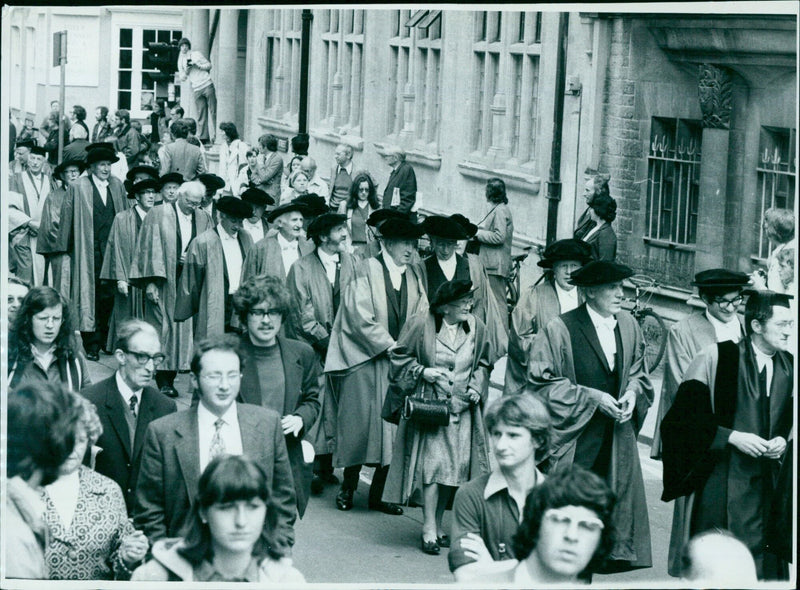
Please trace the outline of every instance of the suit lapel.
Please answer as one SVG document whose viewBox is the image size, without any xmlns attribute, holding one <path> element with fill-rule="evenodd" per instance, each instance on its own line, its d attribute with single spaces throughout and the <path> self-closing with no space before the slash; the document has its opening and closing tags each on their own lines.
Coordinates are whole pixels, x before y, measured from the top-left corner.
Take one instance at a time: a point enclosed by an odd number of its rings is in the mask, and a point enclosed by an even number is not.
<svg viewBox="0 0 800 590">
<path fill-rule="evenodd" d="M 282 337 L 278 337 L 278 344 L 280 348 L 284 373 L 285 388 L 284 401 L 284 411 L 288 413 L 294 410 L 297 405 L 297 398 L 301 388 L 299 377 L 302 373 L 301 359 L 296 353 L 294 348 L 286 345 L 286 341 Z"/>
<path fill-rule="evenodd" d="M 577 316 L 578 322 L 582 335 L 600 360 L 605 370 L 610 372 L 610 368 L 607 361 L 605 354 L 600 344 L 596 331 L 584 304 L 581 308 L 581 312 Z"/>
<path fill-rule="evenodd" d="M 197 418 L 197 413 L 195 409 L 183 413 L 181 422 L 176 426 L 175 431 L 177 438 L 175 446 L 175 451 L 191 504 L 193 504 L 197 491 L 197 486 L 200 474 L 199 459 L 199 438 Z"/>
<path fill-rule="evenodd" d="M 148 387 L 144 387 L 142 394 L 142 398 L 140 402 L 140 410 L 138 415 L 133 447 L 132 459 L 135 461 L 139 455 L 143 446 L 146 429 L 148 425 L 155 417 L 155 395 L 161 395 Z"/>
<path fill-rule="evenodd" d="M 131 442 L 129 438 L 129 434 L 127 422 L 124 414 L 125 410 L 123 406 L 122 397 L 117 385 L 115 374 L 109 379 L 111 387 L 107 390 L 105 404 L 109 419 L 128 457 L 131 458 Z"/>
<path fill-rule="evenodd" d="M 237 411 L 239 422 L 243 453 L 251 458 L 258 463 L 263 465 L 265 460 L 264 453 L 264 443 L 267 433 L 259 432 L 259 425 L 257 416 L 253 412 L 248 412 L 245 404 L 237 404 Z"/>
</svg>

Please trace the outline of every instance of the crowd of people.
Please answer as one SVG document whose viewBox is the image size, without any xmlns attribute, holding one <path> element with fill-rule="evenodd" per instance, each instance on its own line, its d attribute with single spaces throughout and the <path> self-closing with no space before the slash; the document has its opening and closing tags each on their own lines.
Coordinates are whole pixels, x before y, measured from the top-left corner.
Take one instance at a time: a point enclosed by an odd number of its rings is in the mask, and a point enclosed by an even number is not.
<svg viewBox="0 0 800 590">
<path fill-rule="evenodd" d="M 421 505 L 420 552 L 439 556 L 444 548 L 456 582 L 524 585 L 587 583 L 593 576 L 652 567 L 651 530 L 636 439 L 656 394 L 644 361 L 643 331 L 622 305 L 624 283 L 634 271 L 616 261 L 615 204 L 606 174 L 587 173 L 586 208 L 572 235 L 548 245 L 541 254 L 542 279 L 524 291 L 512 312 L 505 302 L 514 226 L 503 179 L 488 179 L 484 217 L 476 224 L 461 214 L 419 216 L 416 176 L 401 147 L 385 149 L 388 180 L 382 191 L 369 171 L 357 168 L 352 145 L 338 145 L 326 180 L 302 146 L 285 163 L 270 133 L 248 146 L 232 121 L 219 123 L 219 168 L 211 174 L 203 140 L 213 140 L 216 99 L 204 76 L 207 61 L 182 39 L 181 66 L 208 112 L 199 126 L 178 107 L 159 104 L 146 139 L 125 110 L 98 109 L 91 133 L 77 104 L 62 126 L 66 148 L 58 161 L 59 104 L 41 127 L 42 142 L 21 136 L 15 144 L 9 203 L 9 322 L 8 475 L 9 481 L 8 578 L 303 582 L 291 560 L 295 521 L 327 486 L 337 486 L 336 509 L 351 511 L 363 466 L 374 467 L 367 508 L 394 516 Z M 671 326 L 652 454 L 664 463 L 664 501 L 675 500 L 668 573 L 693 580 L 729 575 L 716 564 L 718 546 L 739 554 L 739 579 L 787 579 L 791 553 L 793 413 L 794 213 L 769 209 L 764 228 L 776 247 L 763 274 L 706 268 L 694 278 L 702 306 Z M 507 356 L 503 396 L 490 404 L 490 373 Z M 91 384 L 91 364 L 112 355 L 115 374 Z M 188 373 L 192 390 L 177 391 L 177 373 Z M 178 397 L 190 398 L 189 409 L 177 411 Z"/>
</svg>

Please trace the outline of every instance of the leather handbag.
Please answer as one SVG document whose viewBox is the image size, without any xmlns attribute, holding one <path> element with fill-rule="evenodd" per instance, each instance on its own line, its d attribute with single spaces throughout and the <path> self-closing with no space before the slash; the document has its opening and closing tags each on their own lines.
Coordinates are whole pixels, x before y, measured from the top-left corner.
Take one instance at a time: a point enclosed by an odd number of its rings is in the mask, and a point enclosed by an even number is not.
<svg viewBox="0 0 800 590">
<path fill-rule="evenodd" d="M 427 395 L 428 386 L 425 383 L 419 392 L 412 396 L 406 397 L 402 414 L 403 418 L 419 426 L 447 426 L 450 421 L 449 403 L 445 400 L 439 400 Z"/>
</svg>

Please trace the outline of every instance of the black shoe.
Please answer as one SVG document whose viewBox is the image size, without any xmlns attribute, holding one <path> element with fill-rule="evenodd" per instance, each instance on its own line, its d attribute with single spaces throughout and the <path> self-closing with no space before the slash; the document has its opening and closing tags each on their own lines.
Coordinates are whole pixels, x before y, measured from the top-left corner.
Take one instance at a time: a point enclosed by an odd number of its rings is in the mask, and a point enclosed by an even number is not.
<svg viewBox="0 0 800 590">
<path fill-rule="evenodd" d="M 315 478 L 319 478 L 322 483 L 328 485 L 338 485 L 339 481 L 338 477 L 332 472 L 328 473 L 323 473 L 315 474 Z"/>
<path fill-rule="evenodd" d="M 368 509 L 379 511 L 391 515 L 401 515 L 404 513 L 402 508 L 396 504 L 384 502 L 379 502 L 379 503 L 370 505 Z"/>
<path fill-rule="evenodd" d="M 341 489 L 336 497 L 336 505 L 339 510 L 346 511 L 351 510 L 353 506 L 353 499 L 354 491 L 347 489 Z"/>
<path fill-rule="evenodd" d="M 86 354 L 86 358 L 91 361 L 98 362 L 99 360 L 99 352 L 97 351 L 87 351 Z"/>
<path fill-rule="evenodd" d="M 440 555 L 440 547 L 437 541 L 426 541 L 423 536 L 421 539 L 421 550 L 425 553 L 431 555 Z"/>
<path fill-rule="evenodd" d="M 175 398 L 179 397 L 179 392 L 172 386 L 166 385 L 161 388 L 159 392 L 171 398 Z"/>
<path fill-rule="evenodd" d="M 315 474 L 312 479 L 310 486 L 310 490 L 311 494 L 317 496 L 322 494 L 324 490 L 324 485 L 323 481 L 319 476 Z"/>
<path fill-rule="evenodd" d="M 440 547 L 445 548 L 449 548 L 451 545 L 451 541 L 449 535 L 445 534 L 441 535 L 443 536 L 438 536 L 437 539 L 437 543 Z"/>
</svg>

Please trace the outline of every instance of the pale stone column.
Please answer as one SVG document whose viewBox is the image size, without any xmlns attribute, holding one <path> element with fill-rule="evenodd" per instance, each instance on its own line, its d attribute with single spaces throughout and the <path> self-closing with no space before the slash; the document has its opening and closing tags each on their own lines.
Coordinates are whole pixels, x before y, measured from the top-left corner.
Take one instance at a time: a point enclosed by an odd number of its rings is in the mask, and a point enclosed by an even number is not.
<svg viewBox="0 0 800 590">
<path fill-rule="evenodd" d="M 235 122 L 236 92 L 242 90 L 237 88 L 237 69 L 238 35 L 238 9 L 222 9 L 220 13 L 219 26 L 217 33 L 217 38 L 219 43 L 218 64 L 214 64 L 217 74 L 216 78 L 217 114 L 217 120 L 213 122 L 218 130 L 220 122 L 230 121 L 237 125 L 237 129 L 241 128 L 242 122 Z M 223 141 L 221 133 L 216 133 L 217 143 Z"/>
</svg>

